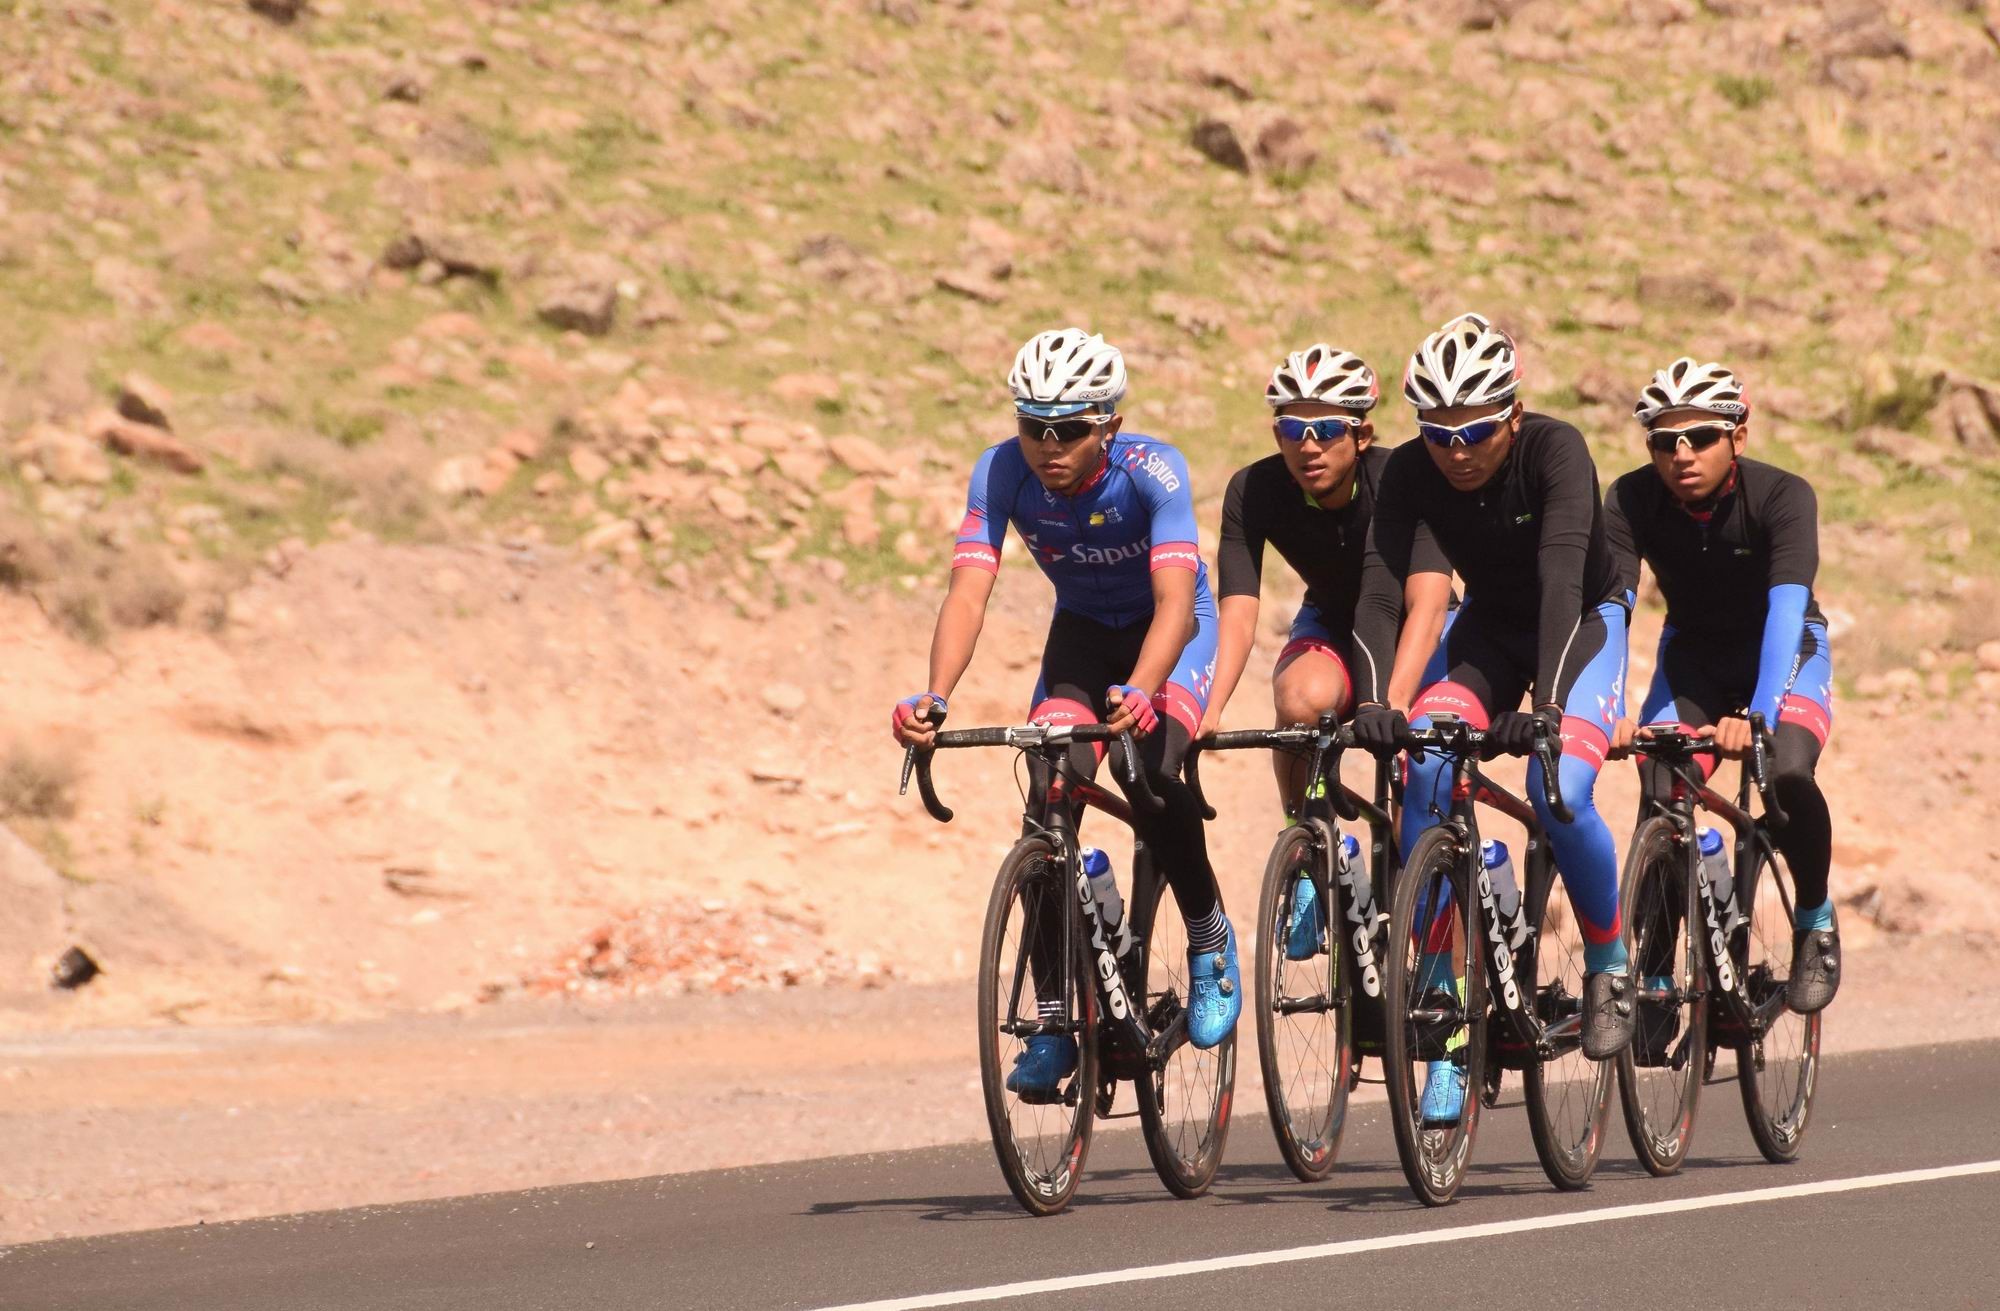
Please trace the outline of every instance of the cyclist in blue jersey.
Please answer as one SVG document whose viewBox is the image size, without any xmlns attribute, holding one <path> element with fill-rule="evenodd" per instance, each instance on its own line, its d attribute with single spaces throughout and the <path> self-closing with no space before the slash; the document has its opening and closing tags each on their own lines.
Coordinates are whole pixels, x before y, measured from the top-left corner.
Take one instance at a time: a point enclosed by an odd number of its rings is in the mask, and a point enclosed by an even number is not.
<svg viewBox="0 0 2000 1311">
<path fill-rule="evenodd" d="M 891 721 L 898 742 L 923 746 L 935 735 L 927 712 L 944 706 L 974 655 L 1009 522 L 1055 588 L 1057 599 L 1029 718 L 1052 723 L 1102 722 L 1138 737 L 1151 788 L 1167 805 L 1157 814 L 1135 807 L 1134 825 L 1170 881 L 1187 927 L 1190 953 L 1189 1038 L 1196 1047 L 1211 1048 L 1228 1036 L 1241 1012 L 1241 986 L 1235 937 L 1220 904 L 1199 806 L 1178 772 L 1205 710 L 1216 661 L 1216 611 L 1199 551 L 1187 465 L 1174 446 L 1124 430 L 1118 404 L 1127 389 L 1122 355 L 1100 337 L 1069 327 L 1041 333 L 1021 348 L 1008 380 L 1015 400 L 1017 436 L 986 450 L 976 464 L 930 651 L 928 690 L 897 702 Z M 1052 1091 L 1076 1066 L 1076 1043 L 1065 1035 L 1036 1035 L 1018 1059 L 1007 1086 L 1018 1094 Z M 1060 1010 L 1055 969 L 1037 969 L 1041 1005 Z M 1101 753 L 1079 748 L 1072 763 L 1087 775 Z"/>
<path fill-rule="evenodd" d="M 1354 672 L 1363 681 L 1353 728 L 1357 741 L 1376 750 L 1409 745 L 1410 720 L 1388 703 L 1386 679 L 1396 641 L 1398 613 L 1418 525 L 1425 525 L 1466 586 L 1466 598 L 1440 649 L 1443 677 L 1422 690 L 1410 712 L 1417 727 L 1446 712 L 1486 730 L 1489 752 L 1527 754 L 1539 725 L 1561 742 L 1558 782 L 1573 819 L 1560 824 L 1544 803 L 1538 782 L 1529 788 L 1584 937 L 1585 991 L 1582 1048 L 1591 1060 L 1607 1060 L 1628 1045 L 1634 1027 L 1627 950 L 1619 912 L 1618 850 L 1594 802 L 1594 786 L 1622 710 L 1628 603 L 1606 538 L 1594 464 L 1582 435 L 1567 422 L 1525 410 L 1518 395 L 1521 371 L 1513 340 L 1478 314 L 1464 314 L 1439 328 L 1412 355 L 1404 379 L 1405 396 L 1418 410 L 1420 440 L 1396 448 L 1383 472 L 1372 528 L 1377 542 L 1356 614 L 1355 640 L 1372 658 Z M 1407 763 L 1400 840 L 1406 858 L 1422 833 L 1439 822 L 1452 804 L 1444 762 L 1433 754 Z M 1463 1113 L 1466 1072 L 1452 1061 L 1435 1061 L 1429 1071 L 1421 1109 L 1427 1123 L 1454 1124 Z M 1419 982 L 1427 990 L 1457 988 L 1448 952 L 1426 954 Z"/>
<path fill-rule="evenodd" d="M 1839 983 L 1839 937 L 1829 890 L 1832 815 L 1813 773 L 1831 730 L 1831 654 L 1827 626 L 1812 591 L 1818 562 L 1816 498 L 1804 477 L 1743 457 L 1751 411 L 1742 383 L 1723 366 L 1683 357 L 1656 373 L 1635 406 L 1635 417 L 1646 429 L 1651 461 L 1616 480 L 1606 497 L 1607 530 L 1627 588 L 1636 588 L 1642 558 L 1652 569 L 1668 608 L 1653 677 L 1637 725 L 1675 724 L 1714 738 L 1721 755 L 1739 757 L 1751 746 L 1747 713 L 1760 713 L 1773 734 L 1771 781 L 1789 822 L 1772 835 L 1796 882 L 1793 955 L 1787 990 L 1790 1007 L 1804 1014 L 1825 1008 Z M 1631 744 L 1635 724 L 1621 720 L 1613 747 Z M 1649 788 L 1664 784 L 1655 766 L 1643 771 Z"/>
</svg>

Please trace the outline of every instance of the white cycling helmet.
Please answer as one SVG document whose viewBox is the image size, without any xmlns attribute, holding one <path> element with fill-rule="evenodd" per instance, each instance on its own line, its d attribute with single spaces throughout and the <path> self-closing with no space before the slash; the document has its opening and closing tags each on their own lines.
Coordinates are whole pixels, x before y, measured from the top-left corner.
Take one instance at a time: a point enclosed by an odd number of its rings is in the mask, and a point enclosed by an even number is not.
<svg viewBox="0 0 2000 1311">
<path fill-rule="evenodd" d="M 1317 402 L 1365 412 L 1376 406 L 1381 391 L 1374 371 L 1357 355 L 1318 342 L 1304 350 L 1291 353 L 1273 372 L 1265 394 L 1266 403 L 1274 409 L 1298 402 Z"/>
<path fill-rule="evenodd" d="M 1039 333 L 1020 348 L 1008 378 L 1018 411 L 1041 417 L 1062 417 L 1096 407 L 1110 413 L 1127 391 L 1127 376 L 1121 352 L 1097 335 L 1072 327 Z"/>
<path fill-rule="evenodd" d="M 1521 367 L 1512 338 L 1475 312 L 1458 315 L 1426 338 L 1410 359 L 1404 379 L 1404 396 L 1416 409 L 1425 410 L 1489 404 L 1513 397 L 1520 382 Z"/>
<path fill-rule="evenodd" d="M 1664 411 L 1682 408 L 1700 409 L 1739 422 L 1748 419 L 1749 407 L 1742 384 L 1733 373 L 1718 363 L 1699 364 L 1691 357 L 1683 356 L 1655 374 L 1651 382 L 1642 390 L 1634 409 L 1634 416 L 1642 425 L 1651 426 Z"/>
</svg>

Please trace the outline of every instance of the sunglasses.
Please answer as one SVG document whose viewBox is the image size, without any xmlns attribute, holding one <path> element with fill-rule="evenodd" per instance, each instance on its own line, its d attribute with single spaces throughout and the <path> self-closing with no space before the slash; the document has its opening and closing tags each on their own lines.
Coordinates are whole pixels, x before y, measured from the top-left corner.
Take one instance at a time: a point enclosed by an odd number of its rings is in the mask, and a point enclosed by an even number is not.
<svg viewBox="0 0 2000 1311">
<path fill-rule="evenodd" d="M 1659 454 L 1673 454 L 1683 442 L 1696 453 L 1705 450 L 1718 441 L 1730 436 L 1738 429 L 1736 424 L 1724 422 L 1705 422 L 1685 427 L 1650 429 L 1646 435 L 1647 445 L 1652 452 Z"/>
<path fill-rule="evenodd" d="M 1055 442 L 1065 445 L 1075 443 L 1116 419 L 1117 415 L 1083 415 L 1060 419 L 1048 419 L 1025 414 L 1017 414 L 1017 433 L 1022 442 Z"/>
<path fill-rule="evenodd" d="M 1507 411 L 1497 415 L 1475 420 L 1456 426 L 1448 426 L 1420 421 L 1418 425 L 1419 436 L 1433 445 L 1446 448 L 1456 445 L 1475 446 L 1487 441 L 1503 429 L 1512 418 L 1512 411 Z"/>
<path fill-rule="evenodd" d="M 1366 420 L 1343 416 L 1324 416 L 1312 419 L 1305 419 L 1281 415 L 1273 421 L 1277 438 L 1290 443 L 1302 443 L 1308 440 L 1316 440 L 1324 444 L 1330 444 L 1357 433 Z"/>
</svg>

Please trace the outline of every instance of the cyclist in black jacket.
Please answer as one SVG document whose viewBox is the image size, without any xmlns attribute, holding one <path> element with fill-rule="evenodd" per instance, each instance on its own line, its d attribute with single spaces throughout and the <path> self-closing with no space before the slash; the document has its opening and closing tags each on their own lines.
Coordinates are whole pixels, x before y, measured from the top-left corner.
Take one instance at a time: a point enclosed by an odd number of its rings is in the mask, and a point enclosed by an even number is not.
<svg viewBox="0 0 2000 1311">
<path fill-rule="evenodd" d="M 1634 409 L 1646 430 L 1653 461 L 1618 478 L 1606 499 L 1607 530 L 1626 588 L 1636 588 L 1641 558 L 1652 568 L 1668 607 L 1653 680 L 1637 724 L 1673 723 L 1715 738 L 1722 755 L 1741 756 L 1751 744 L 1747 713 L 1760 713 L 1774 732 L 1773 785 L 1790 822 L 1772 835 L 1796 882 L 1793 955 L 1787 1002 L 1802 1014 L 1822 1009 L 1832 1000 L 1839 983 L 1839 938 L 1827 885 L 1831 856 L 1831 816 L 1813 773 L 1831 729 L 1831 658 L 1826 623 L 1812 592 L 1817 565 L 1817 506 L 1810 484 L 1795 474 L 1743 457 L 1751 411 L 1740 381 L 1723 366 L 1683 357 L 1655 374 Z M 1632 742 L 1633 724 L 1620 723 L 1615 746 Z"/>
<path fill-rule="evenodd" d="M 1594 1061 L 1612 1057 L 1631 1040 L 1632 1014 L 1626 944 L 1618 909 L 1618 851 L 1592 797 L 1622 707 L 1628 605 L 1604 533 L 1594 465 L 1581 435 L 1566 422 L 1525 411 L 1517 395 L 1521 373 L 1513 340 L 1474 313 L 1445 324 L 1414 353 L 1405 376 L 1405 395 L 1418 410 L 1420 441 L 1396 449 L 1384 470 L 1373 527 L 1380 563 L 1371 567 L 1357 611 L 1356 640 L 1375 657 L 1363 669 L 1387 668 L 1417 526 L 1426 524 L 1466 586 L 1466 598 L 1443 644 L 1444 677 L 1421 692 L 1411 713 L 1420 727 L 1435 713 L 1450 713 L 1486 729 L 1493 752 L 1527 753 L 1538 721 L 1563 743 L 1559 782 L 1574 819 L 1559 824 L 1543 805 L 1538 770 L 1531 789 L 1586 943 L 1584 1051 Z M 1401 839 L 1404 856 L 1451 806 L 1445 765 L 1434 756 L 1407 764 Z M 1388 703 L 1380 679 L 1363 684 L 1354 735 L 1370 747 L 1407 746 L 1409 724 Z M 1446 1061 L 1434 1063 L 1422 1104 L 1427 1122 L 1453 1124 L 1463 1109 L 1463 1070 Z M 1426 958 L 1424 986 L 1450 985 L 1449 955 Z M 1529 692 L 1530 710 L 1516 709 Z"/>
<path fill-rule="evenodd" d="M 1352 631 L 1376 493 L 1388 452 L 1375 446 L 1369 414 L 1380 398 L 1377 374 L 1357 355 L 1318 343 L 1289 355 L 1274 371 L 1264 397 L 1273 410 L 1277 452 L 1239 470 L 1229 483 L 1223 504 L 1218 552 L 1219 638 L 1215 677 L 1201 732 L 1213 733 L 1246 665 L 1255 636 L 1266 544 L 1272 545 L 1308 586 L 1274 670 L 1273 693 L 1278 725 L 1315 722 L 1323 712 L 1348 717 L 1354 704 Z M 1408 707 L 1424 664 L 1437 643 L 1450 593 L 1449 567 L 1425 530 L 1419 529 L 1405 600 L 1409 611 L 1389 681 L 1389 697 L 1398 707 Z M 1294 893 L 1286 949 L 1291 959 L 1308 959 L 1321 948 L 1325 916 L 1311 878 L 1301 878 Z M 1300 812 L 1307 762 L 1280 751 L 1272 756 L 1288 824 Z"/>
</svg>

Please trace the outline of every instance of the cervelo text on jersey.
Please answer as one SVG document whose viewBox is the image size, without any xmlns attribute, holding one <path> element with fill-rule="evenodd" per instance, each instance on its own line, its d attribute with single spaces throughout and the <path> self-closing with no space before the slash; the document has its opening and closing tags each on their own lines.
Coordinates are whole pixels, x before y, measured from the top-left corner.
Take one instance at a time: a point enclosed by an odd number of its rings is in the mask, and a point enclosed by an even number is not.
<svg viewBox="0 0 2000 1311">
<path fill-rule="evenodd" d="M 951 566 L 996 570 L 1008 522 L 1013 524 L 1039 566 L 1055 586 L 1058 606 L 1118 628 L 1148 617 L 1153 609 L 1151 572 L 1163 568 L 1185 568 L 1196 572 L 1198 599 L 1208 598 L 1207 570 L 1199 554 L 1194 513 L 1185 460 L 1175 447 L 1140 434 L 1120 434 L 1107 443 L 1105 464 L 1072 496 L 1049 492 L 1033 475 L 1016 439 L 986 449 L 974 467 Z"/>
</svg>

